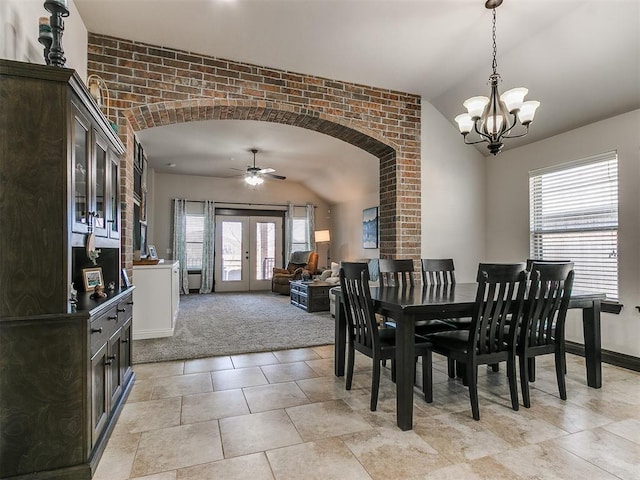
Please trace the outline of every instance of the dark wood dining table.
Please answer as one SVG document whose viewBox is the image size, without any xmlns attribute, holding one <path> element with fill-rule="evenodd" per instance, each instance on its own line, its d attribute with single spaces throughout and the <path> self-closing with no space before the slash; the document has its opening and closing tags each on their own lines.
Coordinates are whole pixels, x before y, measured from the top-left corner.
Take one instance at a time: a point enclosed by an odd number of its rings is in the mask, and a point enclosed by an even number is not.
<svg viewBox="0 0 640 480">
<path fill-rule="evenodd" d="M 375 312 L 391 318 L 396 322 L 396 381 L 397 425 L 402 430 L 411 430 L 413 425 L 413 391 L 414 381 L 413 374 L 415 321 L 426 319 L 468 317 L 472 315 L 476 295 L 477 283 L 458 283 L 454 285 L 442 286 L 418 286 L 402 288 L 392 287 L 370 287 Z M 593 294 L 574 291 L 569 304 L 569 309 L 582 309 L 582 314 L 587 380 L 589 387 L 600 388 L 602 384 L 601 363 L 601 301 L 605 299 L 605 294 Z M 336 376 L 343 376 L 345 371 L 346 331 L 346 319 L 340 289 L 336 287 L 335 332 L 335 349 L 334 356 Z"/>
</svg>

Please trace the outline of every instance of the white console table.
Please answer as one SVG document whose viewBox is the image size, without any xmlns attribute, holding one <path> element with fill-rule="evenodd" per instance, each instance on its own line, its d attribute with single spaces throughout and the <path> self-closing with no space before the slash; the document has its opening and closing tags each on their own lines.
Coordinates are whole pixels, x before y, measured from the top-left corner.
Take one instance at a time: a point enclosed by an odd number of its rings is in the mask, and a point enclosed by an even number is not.
<svg viewBox="0 0 640 480">
<path fill-rule="evenodd" d="M 133 312 L 135 320 L 133 327 L 133 340 L 172 336 L 174 332 L 179 306 L 179 261 L 170 261 L 153 265 L 134 265 L 133 270 L 133 283 L 136 288 L 133 294 Z"/>
</svg>

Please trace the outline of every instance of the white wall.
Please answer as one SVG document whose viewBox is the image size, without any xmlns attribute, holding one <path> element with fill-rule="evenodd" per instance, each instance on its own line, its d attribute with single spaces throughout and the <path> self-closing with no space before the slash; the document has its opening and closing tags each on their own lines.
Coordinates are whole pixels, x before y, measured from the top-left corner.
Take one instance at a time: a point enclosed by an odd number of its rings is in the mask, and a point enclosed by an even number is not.
<svg viewBox="0 0 640 480">
<path fill-rule="evenodd" d="M 255 189 L 245 185 L 241 178 L 229 179 L 171 174 L 152 172 L 148 178 L 149 197 L 148 224 L 148 243 L 155 244 L 159 257 L 167 259 L 173 256 L 166 251 L 171 248 L 172 198 L 185 198 L 189 200 L 213 200 L 218 203 L 237 202 L 260 204 L 283 204 L 290 201 L 296 205 L 311 203 L 317 206 L 315 213 L 316 229 L 330 229 L 330 219 L 325 213 L 330 209 L 325 201 L 300 184 L 289 182 L 265 181 L 263 185 Z"/>
<path fill-rule="evenodd" d="M 422 258 L 453 258 L 456 270 L 456 280 L 460 282 L 475 282 L 478 262 L 485 257 L 485 158 L 475 147 L 464 144 L 463 139 L 456 128 L 430 104 L 423 99 L 421 120 L 422 194 L 421 204 L 422 214 Z"/>
<path fill-rule="evenodd" d="M 522 147 L 504 152 L 496 157 L 487 158 L 487 258 L 492 261 L 522 261 L 529 256 L 529 216 L 528 171 L 590 157 L 596 154 L 617 150 L 619 165 L 619 295 L 624 307 L 620 315 L 602 314 L 602 345 L 604 349 L 640 357 L 640 314 L 634 306 L 640 305 L 640 179 L 640 109 L 631 112 L 589 125 Z M 573 315 L 567 325 L 567 339 L 582 343 L 582 323 Z"/>
<path fill-rule="evenodd" d="M 363 235 L 362 226 L 364 209 L 379 206 L 379 193 L 372 193 L 350 201 L 333 205 L 333 223 L 331 247 L 331 261 L 339 262 L 342 261 L 353 261 L 368 258 L 379 258 L 379 249 L 367 249 L 363 248 Z"/>
<path fill-rule="evenodd" d="M 50 15 L 43 5 L 45 0 L 0 0 L 0 58 L 44 64 L 43 46 L 38 42 L 39 29 L 39 17 Z M 62 44 L 66 59 L 66 67 L 75 69 L 83 80 L 87 77 L 87 30 L 72 0 L 69 1 L 70 16 L 64 19 L 65 27 L 62 40 Z"/>
</svg>

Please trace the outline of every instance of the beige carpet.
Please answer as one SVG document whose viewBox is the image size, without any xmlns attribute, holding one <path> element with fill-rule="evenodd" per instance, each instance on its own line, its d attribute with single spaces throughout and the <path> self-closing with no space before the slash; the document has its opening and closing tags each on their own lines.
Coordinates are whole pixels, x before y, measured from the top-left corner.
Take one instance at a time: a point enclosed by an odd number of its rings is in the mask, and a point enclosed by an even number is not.
<svg viewBox="0 0 640 480">
<path fill-rule="evenodd" d="M 266 292 L 234 293 L 193 294 L 181 296 L 179 314 L 173 337 L 133 341 L 133 363 L 142 363 L 195 358 L 306 347 L 334 343 L 334 321 L 329 312 L 308 313 L 290 304 L 289 297 Z"/>
</svg>

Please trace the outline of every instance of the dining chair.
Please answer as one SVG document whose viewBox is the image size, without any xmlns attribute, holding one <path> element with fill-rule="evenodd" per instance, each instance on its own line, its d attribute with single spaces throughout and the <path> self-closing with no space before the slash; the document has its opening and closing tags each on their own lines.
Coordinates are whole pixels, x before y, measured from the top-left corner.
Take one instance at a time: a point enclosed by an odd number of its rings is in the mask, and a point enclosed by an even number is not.
<svg viewBox="0 0 640 480">
<path fill-rule="evenodd" d="M 529 290 L 525 303 L 525 307 L 516 347 L 516 354 L 519 360 L 522 394 L 524 407 L 530 408 L 529 384 L 531 371 L 535 372 L 534 358 L 540 355 L 555 354 L 555 367 L 560 399 L 567 400 L 565 379 L 566 365 L 564 335 L 566 315 L 573 285 L 574 273 L 572 262 L 558 262 L 550 263 L 533 261 L 531 268 Z"/>
<path fill-rule="evenodd" d="M 381 286 L 393 286 L 402 287 L 413 286 L 415 285 L 413 260 L 409 259 L 379 259 L 379 280 Z"/>
<path fill-rule="evenodd" d="M 354 368 L 355 350 L 371 358 L 373 362 L 370 409 L 375 412 L 377 405 L 382 361 L 388 359 L 392 361 L 392 370 L 395 369 L 395 356 L 396 352 L 395 337 L 395 329 L 387 328 L 379 328 L 375 315 L 369 287 L 369 273 L 366 263 L 354 262 L 343 262 L 340 271 L 340 282 L 343 295 L 344 309 L 347 321 L 347 336 L 348 340 L 346 382 L 346 389 L 351 390 Z M 431 353 L 428 342 L 422 337 L 415 336 L 415 348 L 416 356 L 422 356 L 422 372 L 423 390 L 426 402 L 432 402 Z"/>
<path fill-rule="evenodd" d="M 381 286 L 407 288 L 415 287 L 414 274 L 414 267 L 413 260 L 409 259 L 379 259 L 379 280 Z M 423 335 L 440 331 L 452 329 L 453 326 L 438 319 L 426 319 L 415 322 L 415 328 L 416 334 Z M 385 317 L 384 322 L 387 327 L 396 327 L 395 322 Z"/>
<path fill-rule="evenodd" d="M 480 420 L 477 387 L 477 370 L 479 365 L 492 365 L 506 360 L 511 401 L 513 410 L 519 410 L 517 389 L 515 343 L 517 328 L 513 328 L 521 318 L 527 282 L 525 263 L 509 264 L 488 264 L 480 263 L 477 278 L 478 284 L 470 330 L 454 330 L 430 334 L 425 337 L 431 342 L 433 351 L 464 365 L 466 381 L 468 385 L 473 419 Z"/>
</svg>

